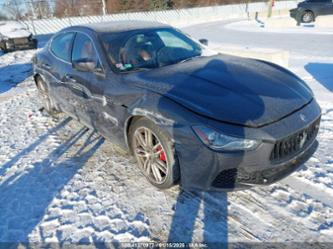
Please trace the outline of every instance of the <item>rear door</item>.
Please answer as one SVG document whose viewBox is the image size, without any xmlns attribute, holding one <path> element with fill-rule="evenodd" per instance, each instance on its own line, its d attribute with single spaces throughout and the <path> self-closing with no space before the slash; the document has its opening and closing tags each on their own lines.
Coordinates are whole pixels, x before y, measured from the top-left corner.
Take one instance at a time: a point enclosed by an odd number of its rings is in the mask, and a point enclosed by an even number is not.
<svg viewBox="0 0 333 249">
<path fill-rule="evenodd" d="M 71 61 L 71 54 L 72 44 L 75 34 L 74 32 L 63 32 L 55 36 L 50 43 L 49 52 L 51 54 L 50 59 L 43 61 L 41 66 L 44 71 L 47 72 L 45 75 L 51 87 L 50 92 L 62 110 L 75 117 L 74 107 L 71 102 L 71 94 L 68 87 L 66 83 L 65 76 L 72 68 Z"/>
</svg>

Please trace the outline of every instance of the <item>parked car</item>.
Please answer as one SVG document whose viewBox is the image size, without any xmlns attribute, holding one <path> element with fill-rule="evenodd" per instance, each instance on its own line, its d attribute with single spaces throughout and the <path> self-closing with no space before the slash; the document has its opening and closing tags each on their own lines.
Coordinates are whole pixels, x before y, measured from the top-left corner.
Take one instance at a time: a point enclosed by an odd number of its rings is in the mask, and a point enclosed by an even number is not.
<svg viewBox="0 0 333 249">
<path fill-rule="evenodd" d="M 255 185 L 270 184 L 289 175 L 310 158 L 318 146 L 316 138 L 320 123 L 321 111 L 309 87 L 299 78 L 289 71 L 277 65 L 267 62 L 220 54 L 211 51 L 205 46 L 195 41 L 180 31 L 164 24 L 137 21 L 135 22 L 113 22 L 70 27 L 55 34 L 45 47 L 34 56 L 33 61 L 35 82 L 44 102 L 45 109 L 50 113 L 64 112 L 97 131 L 118 145 L 129 149 L 136 159 L 139 167 L 150 183 L 159 188 L 168 188 L 179 182 L 186 189 L 214 190 L 246 188 Z"/>
<path fill-rule="evenodd" d="M 9 52 L 17 50 L 28 49 L 36 49 L 37 47 L 37 40 L 33 38 L 32 34 L 26 27 L 21 24 L 17 22 L 12 21 L 9 21 L 5 22 L 0 22 L 0 49 L 4 52 Z"/>
<path fill-rule="evenodd" d="M 306 0 L 306 1 L 299 3 L 298 2 L 297 8 L 290 10 L 290 16 L 295 19 L 299 23 L 309 23 L 314 22 L 317 16 L 328 15 L 333 15 L 333 0 Z"/>
</svg>

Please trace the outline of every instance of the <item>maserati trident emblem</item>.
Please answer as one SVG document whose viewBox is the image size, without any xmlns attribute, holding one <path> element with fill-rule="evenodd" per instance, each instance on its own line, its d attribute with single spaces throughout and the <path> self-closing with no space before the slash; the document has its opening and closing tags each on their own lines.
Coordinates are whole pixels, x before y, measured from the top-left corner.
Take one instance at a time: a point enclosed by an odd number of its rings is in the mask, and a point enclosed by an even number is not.
<svg viewBox="0 0 333 249">
<path fill-rule="evenodd" d="M 303 122 L 306 122 L 306 116 L 304 114 L 300 114 L 300 117 Z"/>
<path fill-rule="evenodd" d="M 302 137 L 300 143 L 300 148 L 303 148 L 307 138 L 307 133 L 305 132 L 303 132 Z"/>
</svg>

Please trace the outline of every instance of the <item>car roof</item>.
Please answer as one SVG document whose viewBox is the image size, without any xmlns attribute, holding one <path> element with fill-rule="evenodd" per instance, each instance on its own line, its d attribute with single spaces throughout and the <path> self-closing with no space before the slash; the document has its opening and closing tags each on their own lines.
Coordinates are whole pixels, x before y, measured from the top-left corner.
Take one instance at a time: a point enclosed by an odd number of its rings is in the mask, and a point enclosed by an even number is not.
<svg viewBox="0 0 333 249">
<path fill-rule="evenodd" d="M 138 30 L 144 29 L 163 28 L 170 28 L 171 26 L 164 24 L 156 22 L 142 21 L 133 20 L 129 21 L 114 21 L 95 23 L 88 24 L 70 27 L 72 28 L 79 27 L 88 28 L 100 33 L 105 33 L 120 32 Z"/>
</svg>

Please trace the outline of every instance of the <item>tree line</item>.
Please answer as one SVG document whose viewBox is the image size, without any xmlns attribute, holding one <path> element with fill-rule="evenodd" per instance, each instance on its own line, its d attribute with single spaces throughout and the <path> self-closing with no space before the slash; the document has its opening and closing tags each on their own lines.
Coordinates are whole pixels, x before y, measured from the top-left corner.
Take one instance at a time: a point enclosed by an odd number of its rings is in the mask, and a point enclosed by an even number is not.
<svg viewBox="0 0 333 249">
<path fill-rule="evenodd" d="M 0 6 L 0 19 L 38 19 L 58 17 L 79 16 L 86 16 L 108 14 L 128 12 L 145 11 L 163 10 L 187 8 L 202 6 L 206 6 L 223 5 L 237 3 L 265 1 L 266 0 L 5 0 Z"/>
</svg>

